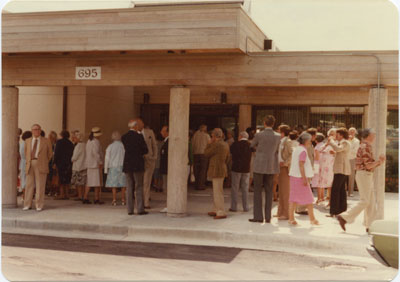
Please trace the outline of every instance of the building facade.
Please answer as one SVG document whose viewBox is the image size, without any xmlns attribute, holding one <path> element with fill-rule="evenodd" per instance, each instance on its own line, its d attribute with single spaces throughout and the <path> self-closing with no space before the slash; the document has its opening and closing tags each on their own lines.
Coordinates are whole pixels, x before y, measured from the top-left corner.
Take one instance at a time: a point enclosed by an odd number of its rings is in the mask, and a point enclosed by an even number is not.
<svg viewBox="0 0 400 282">
<path fill-rule="evenodd" d="M 27 131 L 32 123 L 41 123 L 45 131 L 67 129 L 79 129 L 87 134 L 93 126 L 100 126 L 105 134 L 102 143 L 105 149 L 113 130 L 124 132 L 127 128 L 127 121 L 135 116 L 142 116 L 145 122 L 157 132 L 165 124 L 169 124 L 171 138 L 169 163 L 173 177 L 169 177 L 168 212 L 170 216 L 180 216 L 186 213 L 186 184 L 185 173 L 188 129 L 195 129 L 204 122 L 209 128 L 221 127 L 238 132 L 250 126 L 262 127 L 262 118 L 267 114 L 275 115 L 279 123 L 283 122 L 293 126 L 314 126 L 326 130 L 333 126 L 375 127 L 378 131 L 376 152 L 396 151 L 398 138 L 398 51 L 306 52 L 280 52 L 271 39 L 260 30 L 243 8 L 240 0 L 224 4 L 184 5 L 150 5 L 120 10 L 82 11 L 12 14 L 3 14 L 3 78 L 3 164 L 16 154 L 13 143 L 17 126 Z M 3 166 L 3 193 L 3 207 L 16 205 L 16 197 L 11 187 L 15 186 L 12 169 Z M 385 188 L 385 168 L 377 173 L 377 185 Z M 390 170 L 399 163 L 393 154 Z"/>
</svg>

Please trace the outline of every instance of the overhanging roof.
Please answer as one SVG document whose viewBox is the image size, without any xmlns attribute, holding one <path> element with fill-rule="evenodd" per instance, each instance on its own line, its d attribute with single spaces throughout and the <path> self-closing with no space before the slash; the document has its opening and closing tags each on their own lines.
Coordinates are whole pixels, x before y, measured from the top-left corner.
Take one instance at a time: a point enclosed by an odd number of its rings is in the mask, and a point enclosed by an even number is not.
<svg viewBox="0 0 400 282">
<path fill-rule="evenodd" d="M 267 37 L 243 9 L 242 5 L 243 1 L 203 1 L 196 4 L 192 3 L 168 4 L 152 3 L 139 3 L 134 8 L 126 9 L 25 13 L 9 13 L 2 16 L 3 31 L 2 36 L 3 53 L 71 52 L 88 51 L 161 51 L 176 50 L 188 52 L 234 52 L 243 53 L 247 51 L 261 51 L 264 47 L 264 41 Z"/>
</svg>

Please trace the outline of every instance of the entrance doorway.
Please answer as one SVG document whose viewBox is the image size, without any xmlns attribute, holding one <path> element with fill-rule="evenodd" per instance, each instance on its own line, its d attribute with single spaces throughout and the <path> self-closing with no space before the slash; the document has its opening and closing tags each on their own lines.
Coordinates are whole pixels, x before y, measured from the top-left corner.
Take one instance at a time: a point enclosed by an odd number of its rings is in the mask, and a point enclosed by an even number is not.
<svg viewBox="0 0 400 282">
<path fill-rule="evenodd" d="M 207 125 L 209 131 L 217 127 L 232 131 L 236 134 L 238 127 L 238 105 L 190 105 L 190 109 L 189 128 L 192 130 L 197 130 L 201 124 Z M 143 104 L 141 107 L 141 115 L 145 123 L 157 133 L 160 131 L 163 125 L 168 124 L 169 118 L 169 105 L 163 104 L 164 105 L 156 104 Z"/>
</svg>

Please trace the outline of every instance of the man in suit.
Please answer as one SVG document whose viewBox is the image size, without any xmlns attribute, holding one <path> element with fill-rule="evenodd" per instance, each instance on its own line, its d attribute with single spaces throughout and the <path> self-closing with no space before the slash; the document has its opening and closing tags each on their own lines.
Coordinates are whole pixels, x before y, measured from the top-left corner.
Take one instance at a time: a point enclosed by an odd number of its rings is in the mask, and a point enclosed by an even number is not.
<svg viewBox="0 0 400 282">
<path fill-rule="evenodd" d="M 41 211 L 44 206 L 44 202 L 45 188 L 47 175 L 49 172 L 49 162 L 53 154 L 51 143 L 47 138 L 41 136 L 41 126 L 35 123 L 31 128 L 32 133 L 32 137 L 26 140 L 25 150 L 26 166 L 25 170 L 26 174 L 26 189 L 25 193 L 24 206 L 23 210 L 27 210 L 31 209 L 34 190 L 36 186 L 36 194 L 35 203 L 37 211 Z"/>
<path fill-rule="evenodd" d="M 169 127 L 167 126 L 163 126 L 160 133 L 161 135 L 164 139 L 163 144 L 160 150 L 160 174 L 162 175 L 163 185 L 163 192 L 167 194 L 168 174 L 168 149 L 169 141 L 168 143 L 169 135 Z M 159 212 L 163 213 L 167 213 L 167 207 L 166 207 Z"/>
<path fill-rule="evenodd" d="M 144 183 L 144 207 L 150 210 L 150 203 L 149 205 L 150 197 L 150 191 L 153 173 L 154 172 L 158 151 L 157 144 L 155 136 L 153 130 L 145 128 L 141 131 L 147 146 L 148 152 L 144 157 L 145 162 Z"/>
<path fill-rule="evenodd" d="M 142 134 L 139 133 L 143 130 L 144 125 L 141 119 L 137 118 L 129 122 L 128 125 L 130 129 L 129 132 L 122 136 L 121 140 L 125 149 L 125 153 L 123 165 L 123 171 L 126 175 L 127 193 L 127 204 L 128 214 L 131 215 L 134 213 L 134 202 L 133 200 L 135 191 L 136 189 L 136 198 L 138 215 L 142 215 L 147 214 L 144 209 L 143 186 L 145 166 L 144 161 L 144 155 L 148 153 L 147 146 Z"/>
<path fill-rule="evenodd" d="M 250 222 L 263 222 L 264 220 L 262 205 L 262 189 L 265 189 L 265 219 L 268 224 L 271 219 L 272 197 L 273 183 L 274 175 L 279 173 L 279 165 L 278 156 L 280 141 L 280 135 L 273 130 L 273 127 L 275 123 L 275 119 L 272 115 L 268 115 L 264 120 L 264 130 L 261 132 L 256 134 L 252 142 L 251 147 L 256 149 L 256 153 L 254 161 L 254 215 L 252 219 L 249 219 Z"/>
</svg>

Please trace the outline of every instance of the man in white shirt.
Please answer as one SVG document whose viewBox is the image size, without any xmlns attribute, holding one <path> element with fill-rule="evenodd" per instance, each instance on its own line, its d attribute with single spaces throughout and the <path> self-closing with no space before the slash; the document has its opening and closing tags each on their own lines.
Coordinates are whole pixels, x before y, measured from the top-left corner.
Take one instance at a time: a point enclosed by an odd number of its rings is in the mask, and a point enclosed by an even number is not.
<svg viewBox="0 0 400 282">
<path fill-rule="evenodd" d="M 360 144 L 360 140 L 355 137 L 357 134 L 357 130 L 353 127 L 352 126 L 349 130 L 349 137 L 348 141 L 351 143 L 349 157 L 350 161 L 351 173 L 349 176 L 348 183 L 348 196 L 350 197 L 354 196 L 353 195 L 355 180 L 355 161 Z"/>
<path fill-rule="evenodd" d="M 43 210 L 44 202 L 45 188 L 47 175 L 49 172 L 49 165 L 48 165 L 53 153 L 50 141 L 46 138 L 41 136 L 41 126 L 35 123 L 31 128 L 32 133 L 32 137 L 26 140 L 25 150 L 26 168 L 25 166 L 26 178 L 26 188 L 23 211 L 31 209 L 34 190 L 36 186 L 36 195 L 35 200 L 36 210 L 39 211 Z"/>
<path fill-rule="evenodd" d="M 207 131 L 207 125 L 201 125 L 198 131 L 197 130 L 192 139 L 192 142 L 194 161 L 195 186 L 196 190 L 204 190 L 205 188 L 206 175 L 208 163 L 208 161 L 204 154 L 205 149 L 210 141 L 211 139 Z"/>
</svg>

